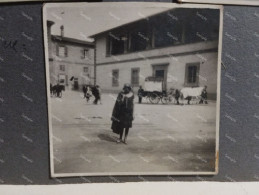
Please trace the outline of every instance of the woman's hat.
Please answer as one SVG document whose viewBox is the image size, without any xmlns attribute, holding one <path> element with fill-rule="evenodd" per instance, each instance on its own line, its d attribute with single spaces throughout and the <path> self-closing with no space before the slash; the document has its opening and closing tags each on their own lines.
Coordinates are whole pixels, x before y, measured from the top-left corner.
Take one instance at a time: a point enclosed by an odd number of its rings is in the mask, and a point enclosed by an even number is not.
<svg viewBox="0 0 259 195">
<path fill-rule="evenodd" d="M 132 88 L 130 84 L 129 83 L 125 83 L 127 84 L 124 84 L 123 89 L 127 88 L 131 90 Z"/>
</svg>

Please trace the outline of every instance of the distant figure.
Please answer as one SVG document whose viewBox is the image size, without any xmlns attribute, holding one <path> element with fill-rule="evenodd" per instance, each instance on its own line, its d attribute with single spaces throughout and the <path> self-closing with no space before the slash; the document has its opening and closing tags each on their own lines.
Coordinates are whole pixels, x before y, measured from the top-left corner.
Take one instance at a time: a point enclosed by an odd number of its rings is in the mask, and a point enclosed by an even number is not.
<svg viewBox="0 0 259 195">
<path fill-rule="evenodd" d="M 50 94 L 52 97 L 53 93 L 53 87 L 51 83 L 50 84 Z"/>
<path fill-rule="evenodd" d="M 143 95 L 144 91 L 142 87 L 143 86 L 139 86 L 138 93 L 139 104 L 143 103 L 142 102 Z"/>
<path fill-rule="evenodd" d="M 98 97 L 97 102 L 97 104 L 99 100 L 100 104 L 102 104 L 101 99 L 101 89 L 99 85 L 96 86 L 98 93 Z"/>
<path fill-rule="evenodd" d="M 201 99 L 199 103 L 201 104 L 206 103 L 204 104 L 208 104 L 207 99 L 207 86 L 205 85 L 203 90 L 201 94 Z"/>
<path fill-rule="evenodd" d="M 100 87 L 97 85 L 95 86 L 93 86 L 92 91 L 92 93 L 95 98 L 94 102 L 93 103 L 97 105 L 97 104 L 100 99 L 100 90 L 98 88 Z"/>
<path fill-rule="evenodd" d="M 57 97 L 61 98 L 62 96 L 62 89 L 63 87 L 58 83 L 56 86 L 56 91 Z"/>
<path fill-rule="evenodd" d="M 180 92 L 177 88 L 175 91 L 175 97 L 177 104 L 178 106 L 179 104 Z"/>
<path fill-rule="evenodd" d="M 95 99 L 94 99 L 93 103 L 95 104 L 96 102 L 97 94 L 97 90 L 95 84 L 92 88 L 92 93 Z"/>
<path fill-rule="evenodd" d="M 83 85 L 83 89 L 84 97 L 82 98 L 86 98 L 86 95 L 87 89 L 86 85 Z"/>
<path fill-rule="evenodd" d="M 90 86 L 87 86 L 86 89 L 86 94 L 85 98 L 86 96 L 86 100 L 88 103 L 91 96 L 92 96 L 92 92 Z"/>
<path fill-rule="evenodd" d="M 134 109 L 134 95 L 131 88 L 130 84 L 125 84 L 122 91 L 119 93 L 113 109 L 112 118 L 111 116 L 112 124 L 111 129 L 112 129 L 114 133 L 119 134 L 119 139 L 117 140 L 117 144 L 118 143 L 122 142 L 123 133 L 125 128 L 125 132 L 124 143 L 127 144 L 127 138 L 129 130 L 132 126 L 132 122 L 134 119 L 133 115 Z"/>
</svg>

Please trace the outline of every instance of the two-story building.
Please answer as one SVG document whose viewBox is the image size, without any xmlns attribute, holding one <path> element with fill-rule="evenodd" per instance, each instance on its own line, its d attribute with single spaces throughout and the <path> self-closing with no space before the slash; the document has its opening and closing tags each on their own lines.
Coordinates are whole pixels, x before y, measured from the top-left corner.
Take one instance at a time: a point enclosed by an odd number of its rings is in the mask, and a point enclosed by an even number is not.
<svg viewBox="0 0 259 195">
<path fill-rule="evenodd" d="M 54 85 L 58 83 L 65 86 L 69 89 L 77 89 L 81 88 L 85 84 L 94 84 L 94 44 L 90 42 L 80 40 L 67 37 L 64 36 L 64 26 L 60 27 L 61 32 L 60 36 L 56 35 L 51 35 L 51 27 L 55 23 L 51 21 L 47 21 L 48 46 L 49 58 L 50 84 Z"/>
<path fill-rule="evenodd" d="M 208 95 L 210 99 L 216 99 L 217 83 L 218 46 L 219 40 L 219 10 L 211 9 L 200 9 L 176 8 L 169 11 L 153 15 L 147 18 L 144 18 L 89 36 L 95 39 L 96 55 L 96 81 L 101 87 L 103 91 L 116 92 L 122 89 L 123 83 L 131 83 L 136 92 L 139 85 L 143 85 L 146 77 L 152 76 L 164 79 L 164 89 L 174 88 L 180 89 L 184 87 L 190 87 L 207 86 Z"/>
</svg>

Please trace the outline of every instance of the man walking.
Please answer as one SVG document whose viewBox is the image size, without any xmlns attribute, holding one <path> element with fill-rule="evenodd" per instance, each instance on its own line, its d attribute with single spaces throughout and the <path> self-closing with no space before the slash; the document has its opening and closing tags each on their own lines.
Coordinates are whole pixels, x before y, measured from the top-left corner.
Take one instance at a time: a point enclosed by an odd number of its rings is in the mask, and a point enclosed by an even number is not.
<svg viewBox="0 0 259 195">
<path fill-rule="evenodd" d="M 100 89 L 98 85 L 94 86 L 92 89 L 92 93 L 95 98 L 94 102 L 93 103 L 97 105 L 98 101 L 100 101 Z"/>
<path fill-rule="evenodd" d="M 142 102 L 142 99 L 144 91 L 142 87 L 143 86 L 139 86 L 138 92 L 139 104 L 143 103 Z"/>
<path fill-rule="evenodd" d="M 204 104 L 208 104 L 207 99 L 207 86 L 205 85 L 201 95 L 201 99 L 199 103 L 201 104 L 206 103 Z"/>
<path fill-rule="evenodd" d="M 86 85 L 83 85 L 83 88 L 84 98 L 86 98 L 86 95 L 87 89 Z"/>
<path fill-rule="evenodd" d="M 179 105 L 180 92 L 177 88 L 175 91 L 175 97 L 177 105 Z"/>
</svg>

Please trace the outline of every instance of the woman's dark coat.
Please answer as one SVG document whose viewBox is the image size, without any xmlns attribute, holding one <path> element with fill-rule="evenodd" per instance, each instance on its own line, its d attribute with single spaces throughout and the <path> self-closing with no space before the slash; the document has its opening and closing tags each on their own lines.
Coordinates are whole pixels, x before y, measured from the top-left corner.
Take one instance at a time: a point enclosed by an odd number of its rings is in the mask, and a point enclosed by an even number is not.
<svg viewBox="0 0 259 195">
<path fill-rule="evenodd" d="M 121 92 L 119 93 L 114 106 L 112 116 L 112 124 L 111 129 L 112 129 L 114 133 L 119 134 L 123 131 L 124 128 L 131 128 L 132 126 L 133 117 L 134 103 L 134 95 L 131 91 L 129 94 L 125 95 Z"/>
</svg>

